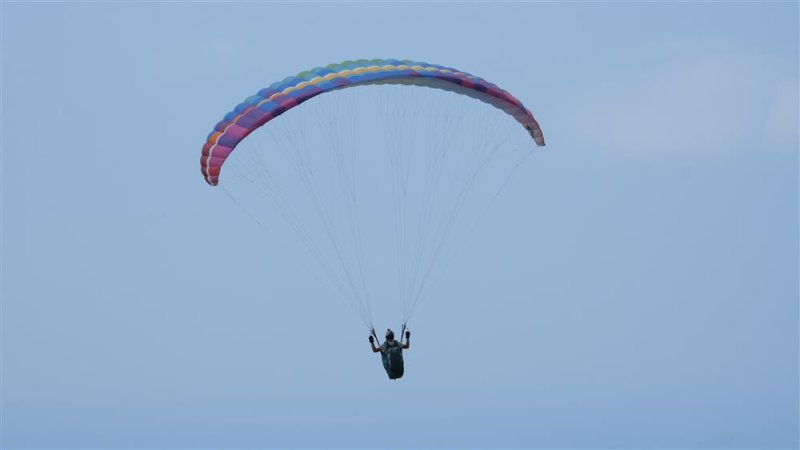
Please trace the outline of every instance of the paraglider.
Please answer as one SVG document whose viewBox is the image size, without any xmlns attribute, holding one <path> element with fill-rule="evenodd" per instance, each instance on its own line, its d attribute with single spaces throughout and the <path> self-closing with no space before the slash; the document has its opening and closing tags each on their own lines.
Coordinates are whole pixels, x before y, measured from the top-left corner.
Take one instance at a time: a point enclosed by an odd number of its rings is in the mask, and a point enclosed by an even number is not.
<svg viewBox="0 0 800 450">
<path fill-rule="evenodd" d="M 402 351 L 410 348 L 410 331 L 406 330 L 404 335 L 405 337 L 405 343 L 394 340 L 394 333 L 391 329 L 387 329 L 385 336 L 385 342 L 376 347 L 375 343 L 376 337 L 373 329 L 371 334 L 369 340 L 373 353 L 381 353 L 382 362 L 387 374 L 390 379 L 397 379 L 402 377 L 404 373 L 404 363 Z"/>
<path fill-rule="evenodd" d="M 405 330 L 419 303 L 455 226 L 482 175 L 497 165 L 497 173 L 486 190 L 489 204 L 532 151 L 530 140 L 504 153 L 505 143 L 511 132 L 502 128 L 510 115 L 522 127 L 537 146 L 545 146 L 543 134 L 531 112 L 517 98 L 489 81 L 453 68 L 409 60 L 375 59 L 342 62 L 305 71 L 270 85 L 242 102 L 216 124 L 203 145 L 200 160 L 201 172 L 208 185 L 218 186 L 265 231 L 282 220 L 340 300 L 353 310 L 371 332 L 370 341 L 373 352 L 380 352 L 389 379 L 398 379 L 404 375 L 403 349 L 408 349 L 410 333 Z M 401 341 L 395 341 L 393 331 L 387 330 L 385 342 L 376 347 L 368 284 L 375 278 L 369 275 L 391 261 L 397 266 L 398 287 L 393 293 L 384 288 L 384 297 L 397 297 L 403 306 Z M 404 92 L 393 100 L 381 99 L 360 103 L 350 111 L 340 111 L 348 100 L 330 101 L 333 112 L 322 112 L 310 119 L 298 113 L 288 115 L 299 122 L 282 129 L 271 123 L 278 117 L 293 109 L 315 97 L 337 99 L 332 93 L 364 86 L 373 86 L 380 95 L 395 88 Z M 392 213 L 374 212 L 377 217 L 393 216 L 391 227 L 395 229 L 396 258 L 388 258 L 379 245 L 388 239 L 376 238 L 378 245 L 366 245 L 361 242 L 371 236 L 362 227 L 364 210 L 376 211 L 387 204 L 393 207 Z M 275 143 L 244 153 L 237 161 L 234 150 L 253 140 L 252 133 L 265 128 Z M 375 158 L 383 150 L 389 171 L 385 176 L 372 173 L 378 162 L 359 162 L 359 158 Z M 227 187 L 235 180 L 255 199 L 251 204 Z M 236 162 L 231 180 L 221 183 L 222 167 L 230 160 Z M 368 209 L 362 205 L 391 191 L 392 200 L 377 201 Z M 465 119 L 467 109 L 481 107 L 473 123 Z M 369 262 L 364 253 L 373 248 L 378 256 Z M 368 225 L 371 233 L 381 229 L 376 219 Z M 348 141 L 344 134 L 354 128 L 357 138 Z M 407 95 L 412 91 L 427 92 L 423 98 Z M 392 185 L 382 190 L 377 184 L 385 180 Z M 463 99 L 463 104 L 450 104 L 452 97 Z M 321 109 L 325 101 L 319 100 L 311 110 Z M 413 102 L 410 109 L 398 105 L 404 102 Z M 371 133 L 361 136 L 359 129 Z M 368 176 L 357 172 L 362 167 Z M 312 120 L 309 127 L 302 120 Z"/>
</svg>

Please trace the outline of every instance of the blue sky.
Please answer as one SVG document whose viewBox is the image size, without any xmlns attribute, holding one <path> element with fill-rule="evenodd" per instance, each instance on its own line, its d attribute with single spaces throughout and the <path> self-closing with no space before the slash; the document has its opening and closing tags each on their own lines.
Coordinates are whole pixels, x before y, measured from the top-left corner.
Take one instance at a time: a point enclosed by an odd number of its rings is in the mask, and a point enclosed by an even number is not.
<svg viewBox="0 0 800 450">
<path fill-rule="evenodd" d="M 798 3 L 301 3 L 2 3 L 2 446 L 11 448 L 798 448 L 798 410 Z M 457 67 L 498 83 L 523 101 L 539 119 L 548 142 L 517 174 L 431 292 L 413 325 L 415 345 L 406 355 L 408 376 L 390 384 L 367 346 L 363 326 L 257 228 L 223 193 L 204 184 L 198 165 L 199 150 L 212 125 L 241 100 L 279 78 L 319 65 L 363 57 L 408 58 Z M 228 230 L 212 245 L 209 231 Z"/>
</svg>

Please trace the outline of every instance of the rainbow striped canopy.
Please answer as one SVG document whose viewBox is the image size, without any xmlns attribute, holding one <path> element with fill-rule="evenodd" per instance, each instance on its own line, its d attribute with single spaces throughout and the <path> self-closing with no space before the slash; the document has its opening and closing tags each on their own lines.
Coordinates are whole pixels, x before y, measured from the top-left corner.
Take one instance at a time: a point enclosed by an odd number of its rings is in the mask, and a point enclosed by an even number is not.
<svg viewBox="0 0 800 450">
<path fill-rule="evenodd" d="M 521 102 L 506 91 L 483 79 L 455 69 L 427 63 L 392 59 L 363 59 L 315 68 L 272 84 L 247 99 L 217 123 L 202 149 L 201 170 L 206 182 L 213 186 L 218 184 L 221 167 L 236 146 L 253 131 L 281 114 L 313 97 L 330 91 L 367 84 L 402 84 L 423 86 L 445 90 L 469 96 L 490 104 L 514 117 L 530 134 L 537 145 L 545 145 L 542 131 L 531 113 Z"/>
</svg>

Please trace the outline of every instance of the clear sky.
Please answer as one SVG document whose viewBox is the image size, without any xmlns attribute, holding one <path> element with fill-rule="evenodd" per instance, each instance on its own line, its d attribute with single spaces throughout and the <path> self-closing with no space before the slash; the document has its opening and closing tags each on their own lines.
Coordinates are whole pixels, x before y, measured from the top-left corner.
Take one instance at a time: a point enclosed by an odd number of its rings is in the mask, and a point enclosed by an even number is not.
<svg viewBox="0 0 800 450">
<path fill-rule="evenodd" d="M 798 411 L 798 3 L 334 3 L 2 3 L 2 443 L 10 448 L 798 448 Z M 212 126 L 238 102 L 274 81 L 312 67 L 351 58 L 410 58 L 456 67 L 496 82 L 522 100 L 539 119 L 548 142 L 517 174 L 436 286 L 413 323 L 414 345 L 406 355 L 407 376 L 391 383 L 368 348 L 364 327 L 339 305 L 222 193 L 204 184 L 198 165 L 200 148 Z M 214 242 L 210 230 L 226 230 Z"/>
</svg>

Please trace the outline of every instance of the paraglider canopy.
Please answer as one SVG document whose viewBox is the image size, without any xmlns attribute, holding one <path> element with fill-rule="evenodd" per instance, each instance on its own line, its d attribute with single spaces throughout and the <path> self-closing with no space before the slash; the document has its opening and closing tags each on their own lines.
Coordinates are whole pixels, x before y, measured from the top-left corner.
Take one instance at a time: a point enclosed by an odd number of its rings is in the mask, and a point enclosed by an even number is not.
<svg viewBox="0 0 800 450">
<path fill-rule="evenodd" d="M 296 259 L 332 289 L 333 294 L 356 313 L 375 337 L 371 302 L 373 286 L 379 286 L 379 298 L 396 298 L 402 306 L 401 342 L 405 329 L 433 278 L 434 269 L 446 256 L 448 242 L 464 243 L 467 236 L 455 236 L 457 219 L 479 217 L 534 149 L 531 139 L 539 146 L 545 145 L 543 133 L 530 111 L 515 96 L 486 80 L 453 68 L 409 60 L 375 59 L 350 61 L 318 67 L 278 81 L 239 104 L 215 125 L 203 146 L 200 160 L 203 177 L 209 185 L 218 186 L 223 164 L 228 164 L 220 190 L 288 251 L 296 243 Z M 398 283 L 393 286 L 384 275 L 396 270 Z M 484 194 L 486 201 L 482 206 L 472 194 Z M 294 111 L 275 123 L 274 119 L 290 110 Z M 313 104 L 296 107 L 317 96 Z M 395 242 L 395 258 L 389 248 Z M 283 227 L 287 233 L 274 232 Z"/>
<path fill-rule="evenodd" d="M 246 137 L 256 129 L 289 110 L 318 95 L 335 90 L 367 84 L 406 84 L 423 86 L 450 91 L 469 96 L 490 104 L 509 114 L 527 129 L 538 146 L 545 146 L 545 141 L 541 129 L 532 114 L 520 101 L 498 86 L 483 79 L 455 69 L 427 63 L 392 59 L 363 59 L 315 68 L 275 83 L 253 95 L 240 104 L 214 127 L 202 149 L 201 170 L 206 181 L 212 186 L 218 184 L 221 167 L 234 148 Z"/>
</svg>

